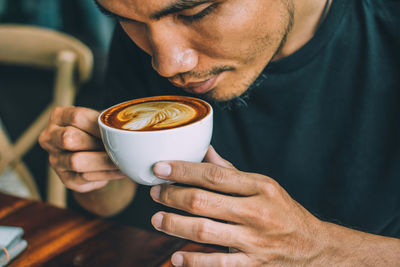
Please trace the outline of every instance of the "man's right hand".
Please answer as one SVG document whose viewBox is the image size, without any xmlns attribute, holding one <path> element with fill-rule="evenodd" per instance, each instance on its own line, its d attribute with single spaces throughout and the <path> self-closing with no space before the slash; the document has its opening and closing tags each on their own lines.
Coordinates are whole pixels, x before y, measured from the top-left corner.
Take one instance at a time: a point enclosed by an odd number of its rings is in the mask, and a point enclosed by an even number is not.
<svg viewBox="0 0 400 267">
<path fill-rule="evenodd" d="M 39 142 L 43 149 L 47 150 L 49 154 L 49 161 L 67 188 L 83 193 L 102 188 L 106 186 L 110 180 L 116 180 L 126 177 L 112 162 L 106 153 L 100 138 L 100 134 L 97 120 L 99 112 L 88 108 L 68 106 L 69 107 L 56 107 L 52 112 L 49 125 L 41 134 L 39 138 Z"/>
</svg>

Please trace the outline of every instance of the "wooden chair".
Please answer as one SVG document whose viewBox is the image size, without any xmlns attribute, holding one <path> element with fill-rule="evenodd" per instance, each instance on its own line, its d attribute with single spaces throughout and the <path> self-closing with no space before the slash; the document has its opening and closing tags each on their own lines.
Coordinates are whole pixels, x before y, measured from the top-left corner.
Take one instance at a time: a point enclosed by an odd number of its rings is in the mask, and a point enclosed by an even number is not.
<svg viewBox="0 0 400 267">
<path fill-rule="evenodd" d="M 52 108 L 56 106 L 69 105 L 73 104 L 78 87 L 90 79 L 92 71 L 93 61 L 93 57 L 92 53 L 88 47 L 76 39 L 63 33 L 37 27 L 20 25 L 0 24 L 0 63 L 10 65 L 16 65 L 55 69 L 56 76 L 53 91 L 53 100 L 19 138 L 15 143 L 12 143 L 4 132 L 0 131 L 0 174 L 10 167 L 11 167 L 17 172 L 29 189 L 33 198 L 41 199 L 34 179 L 25 165 L 22 160 L 23 155 L 36 143 L 42 130 L 47 126 Z M 66 190 L 54 171 L 49 167 L 49 174 L 47 178 L 47 201 L 55 205 L 64 207 L 66 204 Z"/>
</svg>

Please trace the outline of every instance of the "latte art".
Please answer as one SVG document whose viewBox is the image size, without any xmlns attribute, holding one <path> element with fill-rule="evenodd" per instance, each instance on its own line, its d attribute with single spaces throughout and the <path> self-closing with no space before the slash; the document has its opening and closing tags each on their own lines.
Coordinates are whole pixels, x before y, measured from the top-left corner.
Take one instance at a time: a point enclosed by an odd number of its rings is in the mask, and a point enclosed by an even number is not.
<svg viewBox="0 0 400 267">
<path fill-rule="evenodd" d="M 191 107 L 185 104 L 176 102 L 156 101 L 158 102 L 147 102 L 127 107 L 117 115 L 117 119 L 124 123 L 121 128 L 128 130 L 158 129 L 167 128 L 173 128 L 186 123 L 193 119 L 196 115 L 196 111 Z"/>
<path fill-rule="evenodd" d="M 133 100 L 114 106 L 103 112 L 101 116 L 101 121 L 106 125 L 113 128 L 130 131 L 157 131 L 175 128 L 191 124 L 201 120 L 207 116 L 211 111 L 211 107 L 205 102 L 199 99 L 190 97 L 176 96 L 154 96 L 156 97 L 151 97 Z"/>
<path fill-rule="evenodd" d="M 154 176 L 153 167 L 156 162 L 178 160 L 192 162 L 202 162 L 209 147 L 212 135 L 213 125 L 213 110 L 211 105 L 200 99 L 187 96 L 153 96 L 131 100 L 113 106 L 103 111 L 97 119 L 103 144 L 107 153 L 118 169 L 128 177 L 137 183 L 145 185 L 154 185 L 172 182 Z"/>
</svg>

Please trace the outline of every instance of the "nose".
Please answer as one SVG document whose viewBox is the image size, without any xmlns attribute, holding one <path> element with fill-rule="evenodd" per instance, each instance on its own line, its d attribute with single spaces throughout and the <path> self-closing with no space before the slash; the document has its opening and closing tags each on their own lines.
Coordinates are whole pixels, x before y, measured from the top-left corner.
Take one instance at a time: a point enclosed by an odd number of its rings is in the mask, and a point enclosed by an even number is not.
<svg viewBox="0 0 400 267">
<path fill-rule="evenodd" d="M 161 76 L 168 77 L 172 77 L 180 73 L 184 73 L 192 70 L 198 65 L 198 56 L 195 50 L 191 48 L 188 41 L 176 26 L 160 25 L 149 28 L 150 39 L 152 47 L 152 63 L 153 67 Z"/>
</svg>

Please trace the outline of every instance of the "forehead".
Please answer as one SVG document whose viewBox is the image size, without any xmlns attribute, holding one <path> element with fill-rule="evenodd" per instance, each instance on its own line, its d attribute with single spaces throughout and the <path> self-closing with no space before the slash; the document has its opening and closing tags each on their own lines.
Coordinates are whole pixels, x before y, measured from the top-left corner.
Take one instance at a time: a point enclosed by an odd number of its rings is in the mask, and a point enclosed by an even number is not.
<svg viewBox="0 0 400 267">
<path fill-rule="evenodd" d="M 158 11 L 175 2 L 175 0 L 97 0 L 98 3 L 106 9 L 112 12 L 122 16 L 129 17 L 135 16 L 135 18 L 148 18 L 152 14 Z"/>
</svg>

